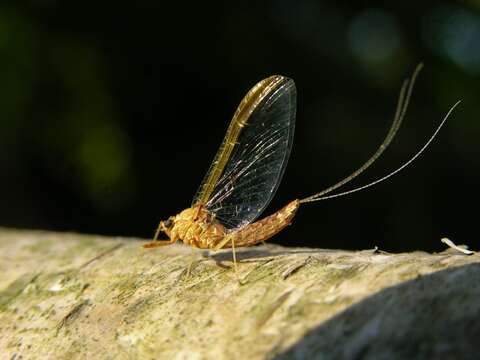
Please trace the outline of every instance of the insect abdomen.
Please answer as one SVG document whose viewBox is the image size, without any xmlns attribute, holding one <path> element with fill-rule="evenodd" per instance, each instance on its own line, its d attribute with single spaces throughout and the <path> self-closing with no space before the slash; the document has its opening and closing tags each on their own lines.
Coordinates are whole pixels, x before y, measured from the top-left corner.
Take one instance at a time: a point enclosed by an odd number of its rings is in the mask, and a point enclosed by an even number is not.
<svg viewBox="0 0 480 360">
<path fill-rule="evenodd" d="M 269 216 L 248 225 L 234 233 L 231 234 L 234 241 L 235 245 L 239 247 L 244 246 L 251 246 L 268 239 L 276 234 L 290 224 L 300 205 L 299 200 L 294 200 L 281 209 Z M 230 242 L 225 245 L 225 247 L 232 247 Z"/>
</svg>

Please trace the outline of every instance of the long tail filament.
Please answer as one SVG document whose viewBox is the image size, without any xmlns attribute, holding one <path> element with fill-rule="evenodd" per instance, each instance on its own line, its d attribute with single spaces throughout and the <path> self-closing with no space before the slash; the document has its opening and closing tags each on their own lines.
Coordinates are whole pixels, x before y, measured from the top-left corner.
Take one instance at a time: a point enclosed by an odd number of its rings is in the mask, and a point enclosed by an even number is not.
<svg viewBox="0 0 480 360">
<path fill-rule="evenodd" d="M 416 154 L 401 166 L 395 170 L 379 179 L 365 185 L 355 188 L 351 190 L 331 195 L 326 195 L 349 182 L 359 175 L 375 162 L 390 144 L 397 132 L 404 118 L 411 96 L 417 75 L 424 65 L 420 64 L 416 68 L 411 79 L 406 79 L 403 84 L 401 89 L 393 122 L 384 140 L 374 154 L 358 169 L 346 178 L 322 191 L 300 200 L 300 203 L 306 203 L 329 199 L 342 196 L 366 189 L 387 179 L 399 172 L 409 165 L 429 146 L 453 111 L 460 102 L 459 100 L 451 107 L 431 137 Z"/>
</svg>

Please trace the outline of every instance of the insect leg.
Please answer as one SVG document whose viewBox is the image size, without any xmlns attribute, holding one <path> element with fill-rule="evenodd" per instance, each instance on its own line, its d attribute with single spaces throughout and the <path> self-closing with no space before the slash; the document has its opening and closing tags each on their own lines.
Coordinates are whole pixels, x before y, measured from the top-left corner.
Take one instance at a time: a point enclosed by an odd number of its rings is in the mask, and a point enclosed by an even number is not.
<svg viewBox="0 0 480 360">
<path fill-rule="evenodd" d="M 170 235 L 170 239 L 168 240 L 157 240 L 160 229 L 160 226 L 155 235 L 154 240 L 143 245 L 144 248 L 154 248 L 169 245 L 175 243 L 178 239 L 179 241 L 178 235 L 174 230 Z"/>
<path fill-rule="evenodd" d="M 194 266 L 194 264 L 198 262 L 198 260 L 191 260 L 189 264 L 186 272 L 185 279 L 188 279 L 190 276 L 192 270 Z M 191 249 L 191 255 L 193 259 L 196 255 L 196 248 L 192 246 Z"/>
<path fill-rule="evenodd" d="M 153 240 L 154 243 L 157 239 L 161 230 L 161 222 L 160 222 L 155 233 Z"/>
<path fill-rule="evenodd" d="M 231 234 L 227 234 L 214 248 L 213 246 L 213 251 L 217 251 L 221 249 L 229 242 L 231 242 L 232 253 L 235 271 L 236 274 L 238 274 L 237 269 L 237 264 L 235 248 L 235 239 L 236 237 Z"/>
<path fill-rule="evenodd" d="M 228 234 L 224 236 L 224 237 L 218 244 L 213 247 L 213 251 L 217 251 L 221 249 L 231 240 L 233 241 L 233 240 L 230 234 Z"/>
<path fill-rule="evenodd" d="M 231 237 L 232 249 L 232 253 L 234 265 L 234 269 L 238 280 L 237 260 L 236 262 L 235 242 L 234 239 L 235 238 Z"/>
<path fill-rule="evenodd" d="M 169 240 L 160 240 L 162 241 L 157 240 L 149 242 L 141 246 L 144 248 L 154 248 L 168 245 L 173 244 L 176 240 L 171 239 Z"/>
</svg>

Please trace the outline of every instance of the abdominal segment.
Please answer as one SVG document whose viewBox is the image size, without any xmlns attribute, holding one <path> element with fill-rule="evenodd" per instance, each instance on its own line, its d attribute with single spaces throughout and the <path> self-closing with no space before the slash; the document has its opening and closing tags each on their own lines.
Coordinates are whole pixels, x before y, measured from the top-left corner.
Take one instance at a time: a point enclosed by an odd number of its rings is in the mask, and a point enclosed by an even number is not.
<svg viewBox="0 0 480 360">
<path fill-rule="evenodd" d="M 273 214 L 258 221 L 250 224 L 242 228 L 227 235 L 231 241 L 226 242 L 222 248 L 231 248 L 233 239 L 235 247 L 251 246 L 257 244 L 270 238 L 282 230 L 290 224 L 298 209 L 300 204 L 299 200 L 295 200 Z"/>
</svg>

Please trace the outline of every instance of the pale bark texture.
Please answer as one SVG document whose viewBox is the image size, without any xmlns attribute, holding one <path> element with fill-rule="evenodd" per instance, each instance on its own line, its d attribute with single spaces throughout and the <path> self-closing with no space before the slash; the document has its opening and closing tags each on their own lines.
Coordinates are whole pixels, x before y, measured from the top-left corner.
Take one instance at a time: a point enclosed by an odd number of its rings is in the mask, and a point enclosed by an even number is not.
<svg viewBox="0 0 480 360">
<path fill-rule="evenodd" d="M 367 250 L 357 252 L 300 248 L 286 248 L 270 245 L 238 250 L 238 280 L 232 267 L 230 250 L 213 254 L 206 251 L 193 253 L 188 247 L 177 245 L 148 250 L 142 248 L 140 239 L 113 238 L 65 233 L 23 231 L 0 229 L 0 359 L 316 359 L 478 358 L 480 351 L 480 254 L 467 255 L 451 250 L 437 254 L 419 252 L 396 254 Z"/>
</svg>

